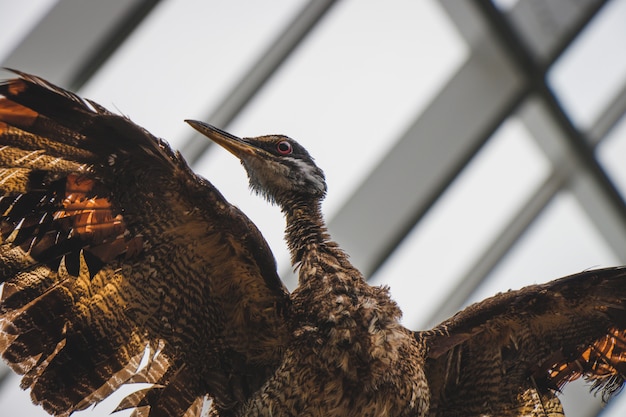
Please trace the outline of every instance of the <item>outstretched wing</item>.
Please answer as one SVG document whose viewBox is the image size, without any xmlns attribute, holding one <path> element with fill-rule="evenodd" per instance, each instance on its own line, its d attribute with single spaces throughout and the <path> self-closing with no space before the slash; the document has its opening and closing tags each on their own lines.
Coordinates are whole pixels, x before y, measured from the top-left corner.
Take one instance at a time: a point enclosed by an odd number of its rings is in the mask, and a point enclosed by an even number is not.
<svg viewBox="0 0 626 417">
<path fill-rule="evenodd" d="M 137 415 L 164 416 L 198 415 L 206 393 L 220 410 L 232 410 L 258 388 L 278 364 L 288 335 L 283 317 L 289 298 L 277 275 L 274 258 L 256 227 L 237 209 L 229 204 L 211 184 L 193 174 L 179 154 L 173 153 L 167 145 L 127 119 L 33 76 L 19 73 L 19 78 L 0 83 L 0 216 L 0 282 L 4 282 L 0 304 L 0 352 L 13 369 L 24 375 L 21 386 L 31 389 L 32 399 L 53 415 L 66 415 L 100 401 L 124 383 L 145 382 L 154 386 L 126 397 L 120 408 L 136 407 Z"/>
<path fill-rule="evenodd" d="M 529 416 L 562 415 L 562 410 L 555 393 L 567 382 L 583 377 L 592 383 L 594 388 L 602 390 L 606 398 L 621 388 L 626 377 L 626 268 L 613 268 L 584 272 L 547 283 L 501 294 L 469 307 L 430 331 L 415 333 L 428 348 L 427 373 L 431 388 L 432 416 L 472 416 L 476 415 L 511 416 Z"/>
</svg>

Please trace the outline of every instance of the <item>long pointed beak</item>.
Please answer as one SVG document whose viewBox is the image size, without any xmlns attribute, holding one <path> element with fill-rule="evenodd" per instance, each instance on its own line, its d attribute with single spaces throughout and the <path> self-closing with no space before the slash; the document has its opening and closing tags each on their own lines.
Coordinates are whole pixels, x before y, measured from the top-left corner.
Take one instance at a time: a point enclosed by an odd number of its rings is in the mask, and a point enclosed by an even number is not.
<svg viewBox="0 0 626 417">
<path fill-rule="evenodd" d="M 194 120 L 185 120 L 185 122 L 204 135 L 227 150 L 240 159 L 247 154 L 248 155 L 258 155 L 259 150 L 253 145 L 248 142 L 229 133 L 206 123 Z"/>
</svg>

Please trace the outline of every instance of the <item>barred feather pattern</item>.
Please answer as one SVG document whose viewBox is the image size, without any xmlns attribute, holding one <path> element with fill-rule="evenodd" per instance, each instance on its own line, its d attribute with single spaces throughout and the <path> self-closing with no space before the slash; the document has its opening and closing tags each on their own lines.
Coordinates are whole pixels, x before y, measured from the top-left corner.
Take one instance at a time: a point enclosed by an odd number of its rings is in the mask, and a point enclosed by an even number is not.
<svg viewBox="0 0 626 417">
<path fill-rule="evenodd" d="M 287 219 L 286 238 L 294 264 L 299 270 L 300 287 L 289 295 L 277 275 L 274 258 L 257 228 L 207 181 L 194 175 L 178 153 L 131 121 L 34 76 L 18 73 L 19 78 L 0 83 L 0 283 L 0 354 L 22 378 L 22 388 L 29 389 L 33 400 L 55 416 L 66 416 L 100 402 L 124 384 L 149 384 L 123 399 L 117 410 L 132 409 L 134 417 L 199 417 L 208 398 L 214 417 L 314 415 L 392 417 L 563 416 L 557 395 L 563 384 L 585 377 L 607 399 L 622 388 L 626 375 L 626 267 L 583 272 L 544 284 L 500 294 L 469 307 L 429 331 L 412 332 L 399 324 L 400 311 L 385 289 L 369 286 L 328 233 L 319 208 L 326 189 L 322 172 L 302 147 L 287 137 L 273 135 L 239 141 L 226 134 L 232 149 L 244 162 L 254 188 L 281 208 Z M 270 153 L 287 142 L 291 154 Z M 211 132 L 196 121 L 195 127 Z"/>
<path fill-rule="evenodd" d="M 153 385 L 126 398 L 119 408 L 134 408 L 134 416 L 199 416 L 207 397 L 223 414 L 255 392 L 277 365 L 287 337 L 283 316 L 289 296 L 277 276 L 273 256 L 259 232 L 243 214 L 226 202 L 210 183 L 194 175 L 179 155 L 171 151 L 167 145 L 127 119 L 31 75 L 19 73 L 20 78 L 0 83 L 0 196 L 0 283 L 4 282 L 0 302 L 0 353 L 13 369 L 22 376 L 22 387 L 30 390 L 33 401 L 55 416 L 65 416 L 99 402 L 124 384 L 145 383 Z"/>
<path fill-rule="evenodd" d="M 416 333 L 416 337 L 423 338 L 430 350 L 426 367 L 433 396 L 431 416 L 473 415 L 477 413 L 496 416 L 502 415 L 563 416 L 563 411 L 556 396 L 565 383 L 582 377 L 590 382 L 592 390 L 599 390 L 606 402 L 622 388 L 626 375 L 626 268 L 611 268 L 584 272 L 547 283 L 501 294 L 469 307 L 430 331 Z"/>
</svg>

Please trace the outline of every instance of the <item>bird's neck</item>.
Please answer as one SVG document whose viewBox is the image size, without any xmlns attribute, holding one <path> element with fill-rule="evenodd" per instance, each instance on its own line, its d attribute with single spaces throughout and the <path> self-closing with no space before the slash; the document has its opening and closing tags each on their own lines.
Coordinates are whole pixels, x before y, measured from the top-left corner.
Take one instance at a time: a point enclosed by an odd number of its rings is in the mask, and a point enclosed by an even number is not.
<svg viewBox="0 0 626 417">
<path fill-rule="evenodd" d="M 295 199 L 282 206 L 282 210 L 285 215 L 287 225 L 285 233 L 287 242 L 291 255 L 292 265 L 300 269 L 300 284 L 304 284 L 307 279 L 316 274 L 311 270 L 321 268 L 349 270 L 355 271 L 351 276 L 360 276 L 359 272 L 349 262 L 347 256 L 330 237 L 322 214 L 320 201 L 304 201 Z"/>
<path fill-rule="evenodd" d="M 322 217 L 319 204 L 305 203 L 302 204 L 283 205 L 287 220 L 286 234 L 294 265 L 299 267 L 299 285 L 291 294 L 292 333 L 295 345 L 303 357 L 315 357 L 315 369 L 330 376 L 331 385 L 341 381 L 336 387 L 342 402 L 351 392 L 364 392 L 363 381 L 367 381 L 368 389 L 377 390 L 389 382 L 389 369 L 406 368 L 407 361 L 400 352 L 415 341 L 411 334 L 399 324 L 400 310 L 390 297 L 387 288 L 368 286 L 360 272 L 349 263 L 346 255 L 330 238 Z M 380 415 L 400 415 L 400 411 L 389 414 L 381 411 Z M 408 380 L 413 381 L 409 375 Z"/>
</svg>

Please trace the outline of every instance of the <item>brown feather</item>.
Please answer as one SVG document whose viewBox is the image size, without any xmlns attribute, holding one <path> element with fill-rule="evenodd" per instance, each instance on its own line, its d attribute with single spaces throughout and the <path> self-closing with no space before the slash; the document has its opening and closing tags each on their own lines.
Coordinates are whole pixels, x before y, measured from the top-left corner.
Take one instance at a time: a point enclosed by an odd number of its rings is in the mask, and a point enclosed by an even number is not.
<svg viewBox="0 0 626 417">
<path fill-rule="evenodd" d="M 455 411 L 461 408 L 468 410 L 473 406 L 478 410 L 487 399 L 497 415 L 517 403 L 514 409 L 530 410 L 537 405 L 536 400 L 520 394 L 532 391 L 544 404 L 558 401 L 554 395 L 567 382 L 582 377 L 592 382 L 594 388 L 603 390 L 606 399 L 623 385 L 626 374 L 625 334 L 626 330 L 626 269 L 613 268 L 585 272 L 551 282 L 501 294 L 469 307 L 429 332 L 416 333 L 429 347 L 427 366 L 433 396 L 433 406 L 440 411 L 432 415 L 455 415 Z M 490 366 L 475 366 L 481 358 L 490 362 Z M 495 381 L 493 389 L 486 388 L 485 381 Z M 443 372 L 444 367 L 455 372 Z"/>
<path fill-rule="evenodd" d="M 54 415 L 65 416 L 101 401 L 124 384 L 142 383 L 150 385 L 125 397 L 117 409 L 133 409 L 133 416 L 199 416 L 206 398 L 212 399 L 212 417 L 320 415 L 342 417 L 563 416 L 557 394 L 564 383 L 583 377 L 607 397 L 621 388 L 626 377 L 626 268 L 588 271 L 545 284 L 501 294 L 469 307 L 430 331 L 412 332 L 399 324 L 401 312 L 385 288 L 371 287 L 328 234 L 319 205 L 326 192 L 324 175 L 303 147 L 280 134 L 242 140 L 198 121 L 189 123 L 240 157 L 255 191 L 280 206 L 287 220 L 286 240 L 299 275 L 299 286 L 290 296 L 282 286 L 268 245 L 248 218 L 231 204 L 207 181 L 195 175 L 180 156 L 162 141 L 127 119 L 34 76 L 18 72 L 19 78 L 0 83 L 0 282 L 4 282 L 0 302 L 0 352 L 14 370 L 23 375 L 22 386 L 31 390 L 32 399 Z"/>
<path fill-rule="evenodd" d="M 275 263 L 267 245 L 254 225 L 207 182 L 197 177 L 166 144 L 124 118 L 34 76 L 19 73 L 20 78 L 0 84 L 0 226 L 0 281 L 5 281 L 0 306 L 0 351 L 17 372 L 24 374 L 23 387 L 30 387 L 33 400 L 54 415 L 66 415 L 96 403 L 125 383 L 139 380 L 157 384 L 152 394 L 132 406 L 149 406 L 149 415 L 191 416 L 200 413 L 205 395 L 211 396 L 217 408 L 230 407 L 252 395 L 278 365 L 288 335 L 283 315 L 287 310 L 288 296 L 276 273 Z M 143 371 L 137 366 L 147 346 L 160 346 Z"/>
</svg>

